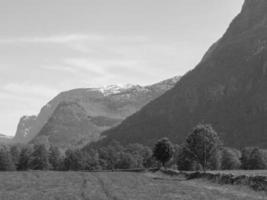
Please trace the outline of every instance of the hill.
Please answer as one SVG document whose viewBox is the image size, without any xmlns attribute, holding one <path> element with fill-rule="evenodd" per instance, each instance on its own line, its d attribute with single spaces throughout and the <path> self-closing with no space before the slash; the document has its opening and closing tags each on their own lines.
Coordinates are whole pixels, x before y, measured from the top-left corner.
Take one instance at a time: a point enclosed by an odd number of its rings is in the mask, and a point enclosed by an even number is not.
<svg viewBox="0 0 267 200">
<path fill-rule="evenodd" d="M 243 6 L 241 13 L 233 20 L 225 34 L 210 48 L 196 68 L 185 75 L 175 87 L 164 94 L 147 105 L 137 113 L 129 117 L 118 126 L 103 133 L 106 137 L 102 142 L 108 142 L 114 139 L 124 143 L 130 143 L 137 142 L 145 144 L 154 144 L 156 140 L 162 137 L 169 137 L 174 143 L 182 143 L 187 135 L 195 125 L 202 122 L 212 124 L 219 133 L 226 145 L 235 147 L 252 146 L 259 146 L 267 149 L 267 136 L 266 132 L 267 128 L 267 50 L 267 0 L 246 0 Z"/>
</svg>

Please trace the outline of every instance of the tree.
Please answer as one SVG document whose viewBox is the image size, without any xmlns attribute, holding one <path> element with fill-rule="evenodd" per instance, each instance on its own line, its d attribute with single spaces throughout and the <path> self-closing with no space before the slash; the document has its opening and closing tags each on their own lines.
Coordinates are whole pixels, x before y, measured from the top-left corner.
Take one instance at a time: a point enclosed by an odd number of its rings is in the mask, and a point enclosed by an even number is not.
<svg viewBox="0 0 267 200">
<path fill-rule="evenodd" d="M 17 145 L 13 145 L 12 147 L 11 145 L 9 152 L 10 150 L 10 154 L 12 158 L 14 165 L 15 163 L 16 169 L 19 162 L 20 154 L 20 149 Z"/>
<path fill-rule="evenodd" d="M 2 147 L 0 150 L 0 171 L 14 171 L 16 168 L 8 149 L 6 147 Z"/>
<path fill-rule="evenodd" d="M 246 170 L 249 169 L 249 161 L 251 153 L 252 152 L 254 148 L 252 147 L 246 147 L 242 149 L 241 154 L 241 159 L 240 157 L 241 164 L 241 168 Z"/>
<path fill-rule="evenodd" d="M 201 166 L 195 160 L 191 153 L 188 150 L 188 149 L 183 146 L 177 156 L 176 160 L 178 169 L 180 170 L 187 171 L 193 171 L 200 170 L 201 168 Z"/>
<path fill-rule="evenodd" d="M 49 158 L 47 149 L 46 148 L 44 144 L 39 144 L 41 145 L 35 145 L 34 148 L 33 153 L 31 155 L 29 163 L 30 168 L 34 170 L 48 170 L 49 168 L 49 162 L 48 158 Z"/>
<path fill-rule="evenodd" d="M 51 145 L 49 149 L 49 162 L 51 166 L 51 169 L 54 170 L 60 170 L 62 167 L 62 157 L 58 147 Z"/>
<path fill-rule="evenodd" d="M 86 165 L 83 153 L 80 149 L 74 150 L 68 149 L 70 150 L 67 150 L 65 154 L 66 154 L 64 162 L 65 169 L 68 170 L 84 170 Z"/>
<path fill-rule="evenodd" d="M 133 155 L 129 153 L 122 152 L 120 153 L 120 157 L 119 159 L 115 165 L 115 168 L 118 169 L 129 169 L 136 168 L 138 164 L 137 165 L 137 161 Z"/>
<path fill-rule="evenodd" d="M 17 169 L 20 170 L 28 170 L 29 168 L 29 163 L 32 151 L 32 150 L 31 146 L 27 146 L 23 147 L 21 151 L 19 156 L 19 160 L 17 165 Z"/>
<path fill-rule="evenodd" d="M 101 164 L 100 166 L 99 152 L 94 149 L 87 149 L 83 151 L 83 157 L 85 165 L 85 170 L 97 170 L 102 169 Z"/>
<path fill-rule="evenodd" d="M 165 164 L 172 158 L 174 151 L 173 145 L 172 144 L 169 140 L 168 138 L 161 138 L 155 145 L 153 151 L 153 155 L 156 159 L 158 161 L 162 164 L 163 167 L 165 167 Z"/>
<path fill-rule="evenodd" d="M 222 143 L 220 140 L 218 135 L 212 127 L 213 126 L 205 124 L 202 124 L 198 125 L 194 128 L 192 133 L 187 137 L 185 145 L 186 150 L 191 154 L 191 157 L 201 165 L 205 173 L 206 170 L 208 165 L 212 160 L 219 150 L 220 150 Z"/>
<path fill-rule="evenodd" d="M 133 156 L 137 163 L 136 162 L 136 166 L 137 168 L 141 168 L 145 167 L 145 168 L 149 167 L 151 160 L 152 154 L 152 150 L 148 147 L 145 146 L 141 144 L 137 144 L 137 143 L 135 144 L 130 144 L 126 146 L 125 152 L 129 153 Z"/>
<path fill-rule="evenodd" d="M 224 148 L 221 153 L 221 169 L 224 170 L 229 170 L 240 169 L 241 165 L 240 156 L 240 152 L 238 150 L 229 148 Z"/>
<path fill-rule="evenodd" d="M 119 161 L 120 157 L 120 153 L 125 151 L 125 149 L 121 144 L 116 141 L 112 141 L 108 146 L 100 148 L 99 151 L 99 157 L 101 165 L 106 165 L 101 167 L 111 170 L 116 168 L 116 163 Z"/>
<path fill-rule="evenodd" d="M 259 148 L 254 148 L 251 153 L 249 157 L 248 164 L 247 162 L 248 166 L 248 169 L 252 170 L 256 170 L 265 169 L 267 168 L 267 163 L 265 159 L 264 160 L 264 156 L 263 154 Z"/>
</svg>

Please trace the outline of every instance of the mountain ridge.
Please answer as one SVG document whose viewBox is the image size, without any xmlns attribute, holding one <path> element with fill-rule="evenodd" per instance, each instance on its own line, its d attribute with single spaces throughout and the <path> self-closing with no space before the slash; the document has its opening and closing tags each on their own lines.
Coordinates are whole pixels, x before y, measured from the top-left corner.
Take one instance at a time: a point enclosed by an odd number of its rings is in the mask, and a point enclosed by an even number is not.
<svg viewBox="0 0 267 200">
<path fill-rule="evenodd" d="M 267 1 L 261 0 L 247 0 L 244 4 L 241 12 L 231 23 L 224 35 L 207 51 L 202 60 L 196 67 L 181 78 L 178 85 L 171 89 L 161 96 L 145 106 L 139 111 L 125 120 L 118 126 L 104 132 L 105 138 L 101 143 L 106 143 L 113 139 L 120 141 L 122 143 L 130 143 L 137 142 L 145 144 L 153 144 L 161 137 L 168 137 L 176 143 L 182 143 L 187 135 L 196 124 L 201 123 L 211 123 L 220 134 L 227 145 L 237 147 L 256 145 L 263 147 L 267 147 L 267 143 L 265 122 L 267 117 L 267 70 Z"/>
</svg>

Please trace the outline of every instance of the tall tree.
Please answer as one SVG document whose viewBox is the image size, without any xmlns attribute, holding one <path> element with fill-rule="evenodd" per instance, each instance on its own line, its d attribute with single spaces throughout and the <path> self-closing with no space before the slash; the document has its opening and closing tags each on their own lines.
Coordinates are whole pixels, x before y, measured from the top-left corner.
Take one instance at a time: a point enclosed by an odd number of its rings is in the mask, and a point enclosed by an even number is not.
<svg viewBox="0 0 267 200">
<path fill-rule="evenodd" d="M 36 170 L 48 170 L 49 168 L 48 152 L 45 146 L 46 145 L 41 144 L 39 145 L 35 145 L 34 147 L 33 154 L 32 152 L 30 162 L 29 164 L 31 169 Z"/>
<path fill-rule="evenodd" d="M 168 138 L 161 138 L 155 145 L 153 151 L 153 155 L 156 159 L 158 161 L 162 164 L 163 167 L 165 167 L 165 164 L 172 158 L 174 151 L 173 145 L 169 140 Z"/>
<path fill-rule="evenodd" d="M 186 150 L 190 153 L 194 160 L 198 162 L 202 167 L 205 173 L 209 162 L 211 162 L 213 157 L 217 154 L 218 150 L 220 150 L 222 143 L 218 135 L 211 125 L 205 124 L 199 124 L 194 128 L 192 133 L 187 137 L 185 145 Z"/>
</svg>

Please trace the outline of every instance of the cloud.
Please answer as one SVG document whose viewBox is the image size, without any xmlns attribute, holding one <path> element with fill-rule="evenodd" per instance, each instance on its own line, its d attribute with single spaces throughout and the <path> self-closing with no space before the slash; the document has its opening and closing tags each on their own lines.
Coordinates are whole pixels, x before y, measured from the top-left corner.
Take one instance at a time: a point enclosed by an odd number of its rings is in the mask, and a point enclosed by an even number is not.
<svg viewBox="0 0 267 200">
<path fill-rule="evenodd" d="M 147 38 L 142 36 L 115 36 L 111 35 L 93 34 L 63 34 L 59 35 L 41 36 L 25 37 L 5 38 L 0 38 L 0 43 L 2 44 L 6 44 L 27 43 L 37 43 L 66 44 L 76 42 L 128 42 L 142 42 L 147 40 Z"/>
<path fill-rule="evenodd" d="M 3 91 L 12 95 L 22 96 L 37 97 L 43 97 L 50 98 L 56 95 L 59 91 L 56 89 L 41 85 L 32 84 L 28 83 L 8 83 L 2 87 L 2 91 Z"/>
<path fill-rule="evenodd" d="M 104 37 L 100 35 L 96 35 L 78 34 L 67 34 L 65 35 L 58 35 L 39 37 L 40 36 L 34 37 L 28 37 L 10 38 L 4 38 L 0 39 L 0 43 L 4 44 L 23 43 L 45 43 L 64 44 L 73 42 L 92 41 L 96 41 L 103 40 L 104 38 Z"/>
<path fill-rule="evenodd" d="M 42 65 L 40 68 L 44 70 L 55 71 L 61 72 L 76 73 L 78 71 L 75 67 L 60 65 Z"/>
</svg>

